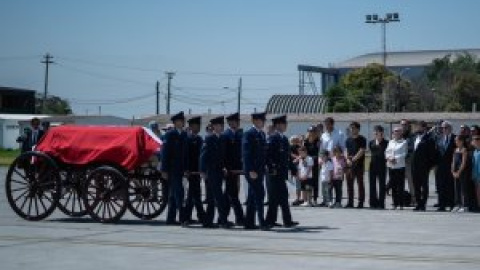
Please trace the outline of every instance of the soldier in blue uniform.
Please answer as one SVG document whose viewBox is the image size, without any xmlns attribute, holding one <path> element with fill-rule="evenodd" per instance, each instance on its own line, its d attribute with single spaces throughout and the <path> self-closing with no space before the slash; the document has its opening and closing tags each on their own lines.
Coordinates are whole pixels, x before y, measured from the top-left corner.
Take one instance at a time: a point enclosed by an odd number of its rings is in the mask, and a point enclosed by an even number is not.
<svg viewBox="0 0 480 270">
<path fill-rule="evenodd" d="M 177 212 L 179 212 L 179 219 L 182 220 L 184 216 L 183 209 L 184 211 L 184 190 L 182 181 L 183 177 L 188 171 L 188 160 L 187 156 L 188 150 L 187 134 L 183 129 L 185 122 L 184 112 L 180 112 L 177 114 L 172 116 L 170 120 L 174 123 L 174 128 L 170 130 L 164 135 L 161 153 L 161 171 L 163 178 L 167 180 L 169 186 L 168 209 L 166 224 L 169 225 L 177 225 L 181 224 L 176 219 Z"/>
<path fill-rule="evenodd" d="M 203 222 L 205 214 L 201 199 L 201 178 L 199 173 L 200 153 L 203 143 L 203 138 L 199 135 L 201 123 L 201 117 L 195 117 L 188 120 L 188 124 L 190 131 L 188 135 L 188 163 L 189 167 L 188 170 L 190 174 L 188 176 L 188 189 L 185 210 L 185 215 L 182 226 L 187 226 L 193 222 L 192 218 L 192 213 L 194 206 L 197 214 L 198 221 Z"/>
<path fill-rule="evenodd" d="M 223 148 L 225 151 L 224 155 L 225 159 L 225 167 L 227 171 L 225 178 L 225 195 L 227 206 L 226 204 L 227 217 L 229 214 L 232 207 L 235 214 L 235 224 L 239 226 L 244 226 L 244 213 L 239 199 L 240 179 L 240 175 L 242 172 L 242 142 L 243 130 L 239 128 L 240 122 L 239 113 L 235 113 L 226 117 L 229 128 L 224 131 L 221 136 L 222 142 L 224 144 Z"/>
<path fill-rule="evenodd" d="M 264 128 L 266 113 L 252 113 L 252 120 L 253 126 L 243 134 L 242 145 L 243 168 L 248 185 L 248 194 L 245 224 L 245 229 L 255 229 L 255 212 L 257 215 L 258 221 L 261 229 L 266 231 L 270 229 L 264 218 L 264 198 L 265 194 L 263 181 L 264 181 L 266 162 L 266 136 L 262 129 Z"/>
<path fill-rule="evenodd" d="M 227 217 L 225 198 L 222 190 L 223 178 L 225 173 L 225 169 L 222 145 L 220 137 L 223 130 L 224 121 L 224 117 L 222 116 L 209 120 L 213 128 L 213 133 L 206 136 L 205 141 L 201 150 L 200 161 L 200 171 L 203 179 L 207 178 L 207 189 L 210 196 L 207 196 L 207 208 L 203 226 L 207 228 L 212 228 L 217 227 L 214 223 L 215 208 L 217 208 L 219 224 L 222 228 L 229 228 L 232 224 L 228 222 Z"/>
<path fill-rule="evenodd" d="M 287 126 L 287 119 L 285 115 L 281 115 L 272 119 L 274 131 L 269 137 L 267 143 L 267 165 L 269 177 L 269 192 L 268 196 L 269 200 L 268 209 L 266 217 L 266 223 L 270 226 L 275 226 L 277 217 L 278 207 L 280 207 L 282 211 L 283 223 L 284 227 L 292 227 L 298 225 L 298 222 L 291 221 L 292 219 L 288 199 L 288 190 L 287 185 L 290 156 L 290 150 L 288 138 L 283 134 L 286 130 Z"/>
</svg>

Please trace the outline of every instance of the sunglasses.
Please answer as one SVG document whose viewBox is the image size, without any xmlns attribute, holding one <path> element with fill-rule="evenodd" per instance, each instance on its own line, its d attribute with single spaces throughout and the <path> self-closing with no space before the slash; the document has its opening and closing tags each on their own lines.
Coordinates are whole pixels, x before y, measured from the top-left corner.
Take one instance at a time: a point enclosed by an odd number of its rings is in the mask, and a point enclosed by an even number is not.
<svg viewBox="0 0 480 270">
<path fill-rule="evenodd" d="M 479 140 L 480 140 L 480 137 L 473 137 L 472 139 L 476 141 Z"/>
</svg>

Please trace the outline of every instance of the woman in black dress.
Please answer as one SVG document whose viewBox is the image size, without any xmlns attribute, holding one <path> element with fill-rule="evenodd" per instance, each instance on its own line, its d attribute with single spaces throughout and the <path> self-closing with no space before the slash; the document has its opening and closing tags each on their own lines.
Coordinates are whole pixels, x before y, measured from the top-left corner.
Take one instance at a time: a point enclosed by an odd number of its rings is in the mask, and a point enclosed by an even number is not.
<svg viewBox="0 0 480 270">
<path fill-rule="evenodd" d="M 318 156 L 320 148 L 320 138 L 316 126 L 312 126 L 308 128 L 308 132 L 305 140 L 304 145 L 307 149 L 307 153 L 314 161 L 314 165 L 312 169 L 312 177 L 313 181 L 312 185 L 313 189 L 313 204 L 317 206 L 318 195 L 319 173 L 319 169 Z M 324 206 L 323 204 L 319 206 Z"/>
</svg>

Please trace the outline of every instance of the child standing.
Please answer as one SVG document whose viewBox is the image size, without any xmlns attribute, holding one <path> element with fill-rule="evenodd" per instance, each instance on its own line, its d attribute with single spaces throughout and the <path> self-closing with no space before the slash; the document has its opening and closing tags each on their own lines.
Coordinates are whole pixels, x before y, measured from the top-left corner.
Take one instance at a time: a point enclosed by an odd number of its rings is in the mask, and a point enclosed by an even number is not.
<svg viewBox="0 0 480 270">
<path fill-rule="evenodd" d="M 301 142 L 302 142 L 299 136 L 292 136 L 290 139 L 290 163 L 291 181 L 295 186 L 296 197 L 295 201 L 292 202 L 292 206 L 297 206 L 303 203 L 301 199 L 301 184 L 297 177 L 298 175 L 298 163 L 300 158 L 299 155 L 299 151 L 298 151 L 301 146 Z"/>
<path fill-rule="evenodd" d="M 461 212 L 465 212 L 464 203 L 464 197 L 465 193 L 464 190 L 466 183 L 466 176 L 465 172 L 467 161 L 468 156 L 467 145 L 466 141 L 467 137 L 464 135 L 458 135 L 455 139 L 455 143 L 456 147 L 453 158 L 452 165 L 451 169 L 454 180 L 455 202 L 456 208 L 451 209 L 453 213 L 454 211 Z"/>
<path fill-rule="evenodd" d="M 346 164 L 346 159 L 342 153 L 342 149 L 338 146 L 332 149 L 333 155 L 332 159 L 333 171 L 331 183 L 330 195 L 333 199 L 333 191 L 335 191 L 335 203 L 330 206 L 331 208 L 338 207 L 338 208 L 342 207 L 341 203 L 342 199 L 342 190 L 344 175 Z"/>
<path fill-rule="evenodd" d="M 333 205 L 330 191 L 331 187 L 331 181 L 333 177 L 333 173 L 334 167 L 333 163 L 327 151 L 321 151 L 318 162 L 321 168 L 320 174 L 321 188 L 322 193 L 323 201 L 319 206 L 324 207 L 330 207 Z"/>
<path fill-rule="evenodd" d="M 312 157 L 308 156 L 306 147 L 303 146 L 299 148 L 298 172 L 298 178 L 301 184 L 301 190 L 303 202 L 300 206 L 313 206 L 312 199 L 312 181 L 313 183 L 312 175 L 312 171 L 314 162 Z"/>
</svg>

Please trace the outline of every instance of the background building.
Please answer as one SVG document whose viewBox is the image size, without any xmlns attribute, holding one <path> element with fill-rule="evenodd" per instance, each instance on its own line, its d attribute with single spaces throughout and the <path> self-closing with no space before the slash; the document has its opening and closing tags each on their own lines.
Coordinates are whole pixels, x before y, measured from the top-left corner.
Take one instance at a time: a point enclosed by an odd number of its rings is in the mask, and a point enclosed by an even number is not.
<svg viewBox="0 0 480 270">
<path fill-rule="evenodd" d="M 0 87 L 0 113 L 7 114 L 7 113 L 18 114 L 35 114 L 35 91 L 31 90 L 22 89 L 9 87 Z"/>
</svg>

